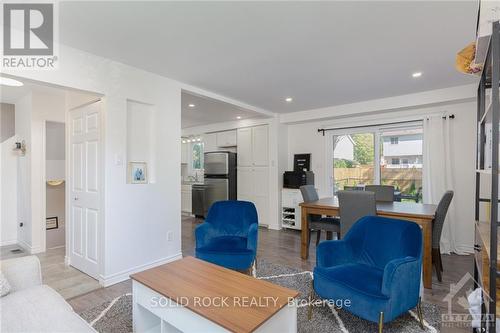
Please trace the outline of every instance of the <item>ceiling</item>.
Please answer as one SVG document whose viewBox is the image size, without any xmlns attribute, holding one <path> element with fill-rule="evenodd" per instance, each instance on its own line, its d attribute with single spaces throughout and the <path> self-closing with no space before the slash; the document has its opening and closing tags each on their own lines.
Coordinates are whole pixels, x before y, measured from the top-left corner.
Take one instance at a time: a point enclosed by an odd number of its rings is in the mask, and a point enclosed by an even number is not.
<svg viewBox="0 0 500 333">
<path fill-rule="evenodd" d="M 0 102 L 5 103 L 14 104 L 22 97 L 33 91 L 44 92 L 52 95 L 57 94 L 64 98 L 65 94 L 65 90 L 60 88 L 50 87 L 46 85 L 37 84 L 29 81 L 16 78 L 16 80 L 22 81 L 24 85 L 19 87 L 8 86 L 4 85 L 0 85 Z"/>
<path fill-rule="evenodd" d="M 270 2 L 249 1 L 221 2 L 79 2 L 67 1 L 60 3 L 60 36 L 62 43 L 162 75 L 274 112 L 288 112 L 336 105 L 472 83 L 474 79 L 459 73 L 454 69 L 455 53 L 475 38 L 477 1 L 432 1 Z M 411 73 L 420 71 L 424 74 L 418 79 L 412 78 Z M 286 96 L 293 96 L 292 104 L 284 101 Z"/>
<path fill-rule="evenodd" d="M 200 96 L 189 92 L 183 91 L 181 97 L 182 108 L 181 127 L 184 128 L 230 121 L 234 121 L 242 119 L 259 118 L 266 117 L 260 113 L 244 109 L 228 103 L 223 102 L 203 96 Z M 190 103 L 195 107 L 189 107 Z"/>
</svg>

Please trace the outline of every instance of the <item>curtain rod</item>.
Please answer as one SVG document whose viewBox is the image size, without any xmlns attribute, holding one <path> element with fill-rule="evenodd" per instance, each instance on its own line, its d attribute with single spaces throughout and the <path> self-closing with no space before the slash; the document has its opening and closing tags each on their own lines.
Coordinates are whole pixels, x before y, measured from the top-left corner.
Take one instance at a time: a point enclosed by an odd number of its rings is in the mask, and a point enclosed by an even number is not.
<svg viewBox="0 0 500 333">
<path fill-rule="evenodd" d="M 414 120 L 410 120 L 395 122 L 386 123 L 372 124 L 367 125 L 349 126 L 345 127 L 329 128 L 317 129 L 318 133 L 322 133 L 323 137 L 325 134 L 325 132 L 330 131 L 338 130 L 351 129 L 362 128 L 378 126 L 393 125 L 402 124 L 413 123 L 417 121 L 422 121 L 422 119 L 418 119 Z M 452 114 L 448 116 L 444 116 L 441 118 L 445 119 L 449 118 L 450 119 L 454 119 L 456 115 Z"/>
</svg>

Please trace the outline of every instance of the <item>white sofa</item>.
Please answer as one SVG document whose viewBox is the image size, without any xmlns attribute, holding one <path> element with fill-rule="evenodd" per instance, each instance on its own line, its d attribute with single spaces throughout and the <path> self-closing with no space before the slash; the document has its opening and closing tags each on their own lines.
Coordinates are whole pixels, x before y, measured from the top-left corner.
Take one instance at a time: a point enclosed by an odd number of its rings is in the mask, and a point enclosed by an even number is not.
<svg viewBox="0 0 500 333">
<path fill-rule="evenodd" d="M 36 255 L 0 261 L 0 269 L 12 287 L 9 294 L 0 298 L 0 332 L 4 333 L 17 332 L 97 332 L 75 313 L 69 304 L 54 290 L 48 286 L 42 284 L 40 263 Z"/>
</svg>

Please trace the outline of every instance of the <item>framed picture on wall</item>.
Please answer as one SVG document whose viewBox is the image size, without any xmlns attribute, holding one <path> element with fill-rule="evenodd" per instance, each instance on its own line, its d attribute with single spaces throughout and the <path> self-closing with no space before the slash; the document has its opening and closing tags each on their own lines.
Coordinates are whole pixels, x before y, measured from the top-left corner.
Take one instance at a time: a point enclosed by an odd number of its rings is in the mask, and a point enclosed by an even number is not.
<svg viewBox="0 0 500 333">
<path fill-rule="evenodd" d="M 145 162 L 129 162 L 129 175 L 130 183 L 135 184 L 146 184 L 148 183 L 147 172 L 147 163 Z"/>
<path fill-rule="evenodd" d="M 56 216 L 54 217 L 50 217 L 46 218 L 46 230 L 57 229 L 58 229 L 58 217 Z"/>
</svg>

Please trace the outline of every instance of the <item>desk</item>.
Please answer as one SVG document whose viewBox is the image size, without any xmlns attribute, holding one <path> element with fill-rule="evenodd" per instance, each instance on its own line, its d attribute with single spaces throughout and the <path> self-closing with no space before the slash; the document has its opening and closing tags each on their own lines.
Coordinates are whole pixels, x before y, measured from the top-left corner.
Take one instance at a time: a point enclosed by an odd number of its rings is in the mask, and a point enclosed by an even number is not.
<svg viewBox="0 0 500 333">
<path fill-rule="evenodd" d="M 420 225 L 423 233 L 423 278 L 424 288 L 432 289 L 432 225 L 437 207 L 436 205 L 415 203 L 397 202 L 377 202 L 377 214 L 381 216 L 412 221 Z M 307 259 L 309 254 L 308 241 L 308 222 L 307 215 L 312 214 L 334 216 L 339 216 L 339 206 L 337 197 L 330 197 L 328 198 L 323 198 L 318 201 L 300 204 L 301 208 L 301 255 L 302 259 Z"/>
</svg>

